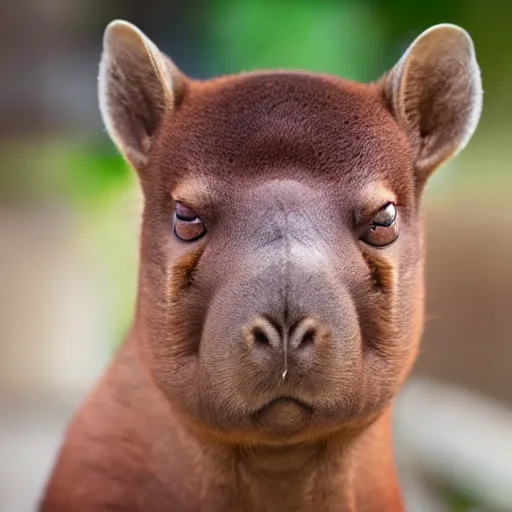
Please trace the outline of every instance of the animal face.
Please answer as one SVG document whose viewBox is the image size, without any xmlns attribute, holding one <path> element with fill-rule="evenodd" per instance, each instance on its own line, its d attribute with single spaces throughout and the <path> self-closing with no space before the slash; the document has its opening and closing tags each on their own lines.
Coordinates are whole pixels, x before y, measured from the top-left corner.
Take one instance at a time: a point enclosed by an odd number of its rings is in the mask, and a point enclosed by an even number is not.
<svg viewBox="0 0 512 512">
<path fill-rule="evenodd" d="M 340 430 L 356 431 L 387 409 L 414 361 L 422 328 L 423 306 L 423 257 L 419 205 L 423 186 L 434 169 L 465 146 L 476 127 L 481 107 L 481 84 L 471 40 L 465 31 L 449 24 L 432 28 L 417 39 L 390 73 L 372 85 L 358 84 L 333 77 L 294 72 L 259 72 L 199 82 L 188 79 L 137 28 L 119 20 L 108 26 L 100 72 L 100 103 L 104 121 L 118 147 L 138 173 L 145 199 L 141 240 L 141 260 L 136 325 L 144 362 L 154 381 L 186 421 L 200 432 L 231 442 L 250 443 L 295 442 L 329 435 Z"/>
</svg>

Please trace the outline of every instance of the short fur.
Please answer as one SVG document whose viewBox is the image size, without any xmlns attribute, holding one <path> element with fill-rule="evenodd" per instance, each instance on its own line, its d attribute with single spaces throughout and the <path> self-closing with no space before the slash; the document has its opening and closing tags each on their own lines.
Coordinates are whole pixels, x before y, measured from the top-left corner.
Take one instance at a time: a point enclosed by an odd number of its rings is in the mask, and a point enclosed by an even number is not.
<svg viewBox="0 0 512 512">
<path fill-rule="evenodd" d="M 256 72 L 202 82 L 190 80 L 137 28 L 118 20 L 106 28 L 99 83 L 101 112 L 110 135 L 138 174 L 145 198 L 141 237 L 139 287 L 135 319 L 126 342 L 71 424 L 41 506 L 41 512 L 78 511 L 336 511 L 402 512 L 403 506 L 394 467 L 391 433 L 392 402 L 415 361 L 423 325 L 423 252 L 420 200 L 428 175 L 465 146 L 475 129 L 481 112 L 481 82 L 471 39 L 465 31 L 452 25 L 434 26 L 417 39 L 392 71 L 375 83 L 367 85 L 304 72 Z M 373 215 L 389 201 L 397 204 L 399 235 L 394 243 L 378 249 L 361 240 Z M 173 235 L 173 213 L 177 200 L 194 210 L 205 224 L 206 236 L 188 244 Z"/>
</svg>

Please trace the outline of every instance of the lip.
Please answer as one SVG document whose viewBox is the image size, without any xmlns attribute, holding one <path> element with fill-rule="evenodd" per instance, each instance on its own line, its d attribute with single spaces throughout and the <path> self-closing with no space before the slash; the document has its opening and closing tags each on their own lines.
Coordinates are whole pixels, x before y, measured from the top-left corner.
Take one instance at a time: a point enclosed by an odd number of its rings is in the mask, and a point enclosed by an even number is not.
<svg viewBox="0 0 512 512">
<path fill-rule="evenodd" d="M 283 395 L 275 397 L 265 403 L 252 415 L 252 419 L 261 431 L 280 442 L 286 439 L 290 440 L 290 436 L 294 436 L 308 427 L 313 415 L 313 407 L 304 401 L 296 397 Z"/>
<path fill-rule="evenodd" d="M 311 414 L 314 410 L 313 406 L 306 402 L 296 397 L 292 396 L 285 395 L 276 397 L 265 403 L 253 412 L 253 415 L 259 415 L 264 413 L 275 405 L 283 403 L 284 404 L 294 404 L 305 411 L 307 414 Z"/>
</svg>

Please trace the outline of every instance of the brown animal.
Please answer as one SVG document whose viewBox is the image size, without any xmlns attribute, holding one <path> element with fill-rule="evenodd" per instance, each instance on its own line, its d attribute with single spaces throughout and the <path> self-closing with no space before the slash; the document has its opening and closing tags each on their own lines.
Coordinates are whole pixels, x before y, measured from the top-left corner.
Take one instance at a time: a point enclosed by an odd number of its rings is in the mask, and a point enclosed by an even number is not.
<svg viewBox="0 0 512 512">
<path fill-rule="evenodd" d="M 423 256 L 420 200 L 426 181 L 433 171 L 467 144 L 479 121 L 482 103 L 481 79 L 472 41 L 464 29 L 448 24 L 432 27 L 415 40 L 392 71 L 370 86 L 327 76 L 298 72 L 260 72 L 202 81 L 187 79 L 139 29 L 123 21 L 114 21 L 106 29 L 99 81 L 100 108 L 109 134 L 138 174 L 145 199 L 141 236 L 139 288 L 133 327 L 117 357 L 72 422 L 40 509 L 44 512 L 127 511 L 225 512 L 344 511 L 392 512 L 404 510 L 395 472 L 391 435 L 392 404 L 415 360 L 423 324 Z"/>
</svg>

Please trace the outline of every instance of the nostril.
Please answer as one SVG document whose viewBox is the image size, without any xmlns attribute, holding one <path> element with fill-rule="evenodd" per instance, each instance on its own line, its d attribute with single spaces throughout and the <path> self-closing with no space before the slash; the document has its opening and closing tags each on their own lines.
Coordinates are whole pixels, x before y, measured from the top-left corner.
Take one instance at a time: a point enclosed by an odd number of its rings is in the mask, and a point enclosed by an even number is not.
<svg viewBox="0 0 512 512">
<path fill-rule="evenodd" d="M 307 347 L 305 346 L 310 345 L 314 344 L 316 335 L 316 331 L 311 328 L 306 331 L 306 332 L 302 338 L 303 339 L 299 341 L 299 347 Z"/>
<path fill-rule="evenodd" d="M 245 339 L 249 347 L 254 348 L 270 348 L 277 349 L 281 347 L 281 335 L 273 325 L 265 317 L 257 317 L 255 320 L 246 332 Z"/>
<path fill-rule="evenodd" d="M 311 318 L 306 318 L 297 325 L 293 331 L 290 338 L 290 347 L 295 350 L 300 349 L 305 349 L 312 346 L 317 342 L 318 332 L 316 321 Z"/>
<path fill-rule="evenodd" d="M 253 330 L 253 336 L 255 345 L 266 346 L 270 346 L 271 344 L 269 339 L 263 330 L 259 327 L 255 327 Z"/>
</svg>

